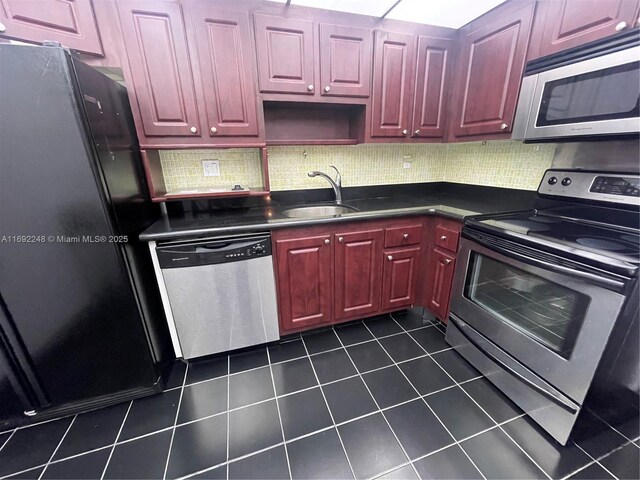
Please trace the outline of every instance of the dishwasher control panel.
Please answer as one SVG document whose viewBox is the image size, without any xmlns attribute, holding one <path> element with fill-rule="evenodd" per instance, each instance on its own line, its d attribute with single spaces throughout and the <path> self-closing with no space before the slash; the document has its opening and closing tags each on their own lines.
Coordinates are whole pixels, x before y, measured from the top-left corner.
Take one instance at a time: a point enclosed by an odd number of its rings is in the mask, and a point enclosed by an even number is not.
<svg viewBox="0 0 640 480">
<path fill-rule="evenodd" d="M 271 255 L 271 244 L 270 235 L 244 238 L 222 238 L 190 242 L 179 242 L 157 246 L 156 251 L 161 269 L 221 264 L 252 259 Z"/>
</svg>

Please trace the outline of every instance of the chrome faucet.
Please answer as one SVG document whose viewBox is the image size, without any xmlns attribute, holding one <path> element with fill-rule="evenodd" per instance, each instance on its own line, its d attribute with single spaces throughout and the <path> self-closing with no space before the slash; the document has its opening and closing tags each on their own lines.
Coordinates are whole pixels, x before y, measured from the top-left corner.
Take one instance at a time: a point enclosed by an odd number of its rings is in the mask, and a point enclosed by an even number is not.
<svg viewBox="0 0 640 480">
<path fill-rule="evenodd" d="M 329 166 L 336 171 L 336 177 L 335 181 L 327 174 L 323 172 L 318 171 L 314 171 L 308 172 L 308 176 L 312 178 L 318 176 L 325 178 L 330 184 L 334 191 L 337 205 L 342 203 L 341 182 L 341 175 L 339 171 L 334 165 Z"/>
</svg>

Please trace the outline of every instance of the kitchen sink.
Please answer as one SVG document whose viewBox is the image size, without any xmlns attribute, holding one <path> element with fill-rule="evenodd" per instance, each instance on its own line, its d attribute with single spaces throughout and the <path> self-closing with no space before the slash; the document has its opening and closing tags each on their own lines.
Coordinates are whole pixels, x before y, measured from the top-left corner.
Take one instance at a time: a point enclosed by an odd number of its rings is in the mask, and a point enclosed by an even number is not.
<svg viewBox="0 0 640 480">
<path fill-rule="evenodd" d="M 282 214 L 288 217 L 295 218 L 327 217 L 329 217 L 359 211 L 355 208 L 347 205 L 315 205 L 313 206 L 307 206 L 292 208 L 283 211 Z"/>
</svg>

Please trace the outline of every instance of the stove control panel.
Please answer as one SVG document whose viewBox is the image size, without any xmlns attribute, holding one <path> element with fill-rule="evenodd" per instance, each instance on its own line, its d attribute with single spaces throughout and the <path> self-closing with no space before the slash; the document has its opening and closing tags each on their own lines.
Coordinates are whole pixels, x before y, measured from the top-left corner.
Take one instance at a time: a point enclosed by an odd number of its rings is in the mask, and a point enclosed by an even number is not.
<svg viewBox="0 0 640 480">
<path fill-rule="evenodd" d="M 556 196 L 577 199 L 584 199 L 617 204 L 640 205 L 640 175 L 590 172 L 565 170 L 547 170 L 537 191 L 543 195 Z"/>
</svg>

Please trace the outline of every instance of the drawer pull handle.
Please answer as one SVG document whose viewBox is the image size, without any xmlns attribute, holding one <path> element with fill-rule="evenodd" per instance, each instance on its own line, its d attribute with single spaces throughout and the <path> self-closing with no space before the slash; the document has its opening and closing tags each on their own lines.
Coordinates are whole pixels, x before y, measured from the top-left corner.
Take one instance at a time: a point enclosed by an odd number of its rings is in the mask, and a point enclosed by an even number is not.
<svg viewBox="0 0 640 480">
<path fill-rule="evenodd" d="M 447 236 L 446 235 L 442 235 L 440 238 L 440 240 L 444 240 L 443 241 L 447 239 Z"/>
<path fill-rule="evenodd" d="M 452 260 L 448 258 L 445 258 L 444 261 L 445 264 L 447 265 L 451 264 Z"/>
<path fill-rule="evenodd" d="M 389 257 L 387 257 L 389 261 L 392 261 L 393 260 L 393 256 L 389 255 L 387 256 Z"/>
<path fill-rule="evenodd" d="M 330 240 L 329 239 L 325 239 L 324 242 L 327 246 L 328 245 L 330 244 Z"/>
<path fill-rule="evenodd" d="M 338 236 L 338 241 L 341 243 L 345 242 L 344 241 L 344 239 L 341 235 L 339 238 Z"/>
<path fill-rule="evenodd" d="M 404 236 L 403 237 L 404 239 L 408 239 L 409 235 L 410 234 L 406 233 L 402 235 Z"/>
</svg>

